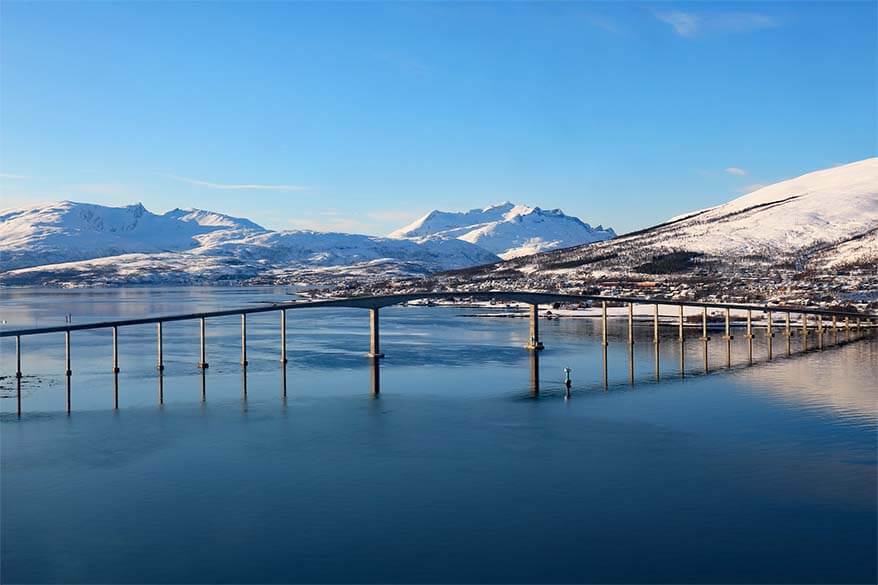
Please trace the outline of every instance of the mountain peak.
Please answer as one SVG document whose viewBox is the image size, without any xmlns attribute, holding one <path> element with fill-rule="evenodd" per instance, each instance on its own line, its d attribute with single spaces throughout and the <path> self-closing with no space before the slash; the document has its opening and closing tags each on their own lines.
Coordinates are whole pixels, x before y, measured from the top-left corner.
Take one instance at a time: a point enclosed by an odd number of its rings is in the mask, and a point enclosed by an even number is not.
<svg viewBox="0 0 878 585">
<path fill-rule="evenodd" d="M 613 230 L 595 229 L 575 217 L 567 216 L 559 209 L 546 210 L 506 201 L 502 203 L 482 208 L 475 208 L 465 212 L 449 212 L 434 210 L 414 222 L 389 234 L 390 238 L 419 240 L 455 238 L 481 246 L 503 258 L 507 258 L 607 239 L 615 236 Z"/>
</svg>

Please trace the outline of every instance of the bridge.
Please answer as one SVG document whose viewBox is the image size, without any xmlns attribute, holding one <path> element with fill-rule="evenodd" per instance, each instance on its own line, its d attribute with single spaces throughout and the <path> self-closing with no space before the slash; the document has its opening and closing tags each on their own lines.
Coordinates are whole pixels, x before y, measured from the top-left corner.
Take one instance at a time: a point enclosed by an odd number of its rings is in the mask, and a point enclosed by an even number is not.
<svg viewBox="0 0 878 585">
<path fill-rule="evenodd" d="M 378 360 L 384 357 L 380 343 L 380 309 L 419 300 L 461 300 L 521 303 L 529 305 L 530 334 L 525 348 L 531 351 L 532 385 L 538 387 L 538 354 L 544 347 L 539 330 L 539 305 L 584 304 L 600 307 L 601 337 L 604 359 L 604 379 L 606 384 L 608 332 L 608 305 L 627 306 L 627 341 L 630 349 L 635 342 L 634 309 L 636 305 L 652 306 L 652 341 L 655 345 L 656 375 L 658 375 L 658 349 L 660 341 L 660 307 L 669 306 L 679 309 L 676 323 L 678 342 L 685 342 L 684 308 L 696 308 L 701 314 L 701 339 L 704 343 L 705 372 L 707 363 L 709 309 L 720 309 L 724 314 L 724 338 L 727 342 L 727 365 L 731 365 L 732 311 L 745 312 L 746 337 L 750 342 L 750 358 L 752 363 L 752 341 L 755 336 L 753 312 L 765 314 L 764 332 L 768 342 L 768 359 L 772 358 L 772 343 L 777 315 L 781 315 L 780 327 L 787 340 L 787 351 L 789 355 L 789 340 L 795 333 L 792 323 L 792 315 L 799 315 L 803 344 L 807 350 L 809 331 L 813 330 L 822 349 L 824 331 L 831 330 L 835 335 L 841 328 L 849 340 L 852 331 L 878 330 L 878 315 L 845 310 L 792 306 L 720 303 L 624 296 L 577 295 L 520 291 L 448 292 L 428 292 L 275 303 L 216 311 L 169 315 L 0 331 L 0 338 L 15 337 L 15 347 L 17 390 L 17 414 L 21 416 L 22 339 L 31 336 L 64 332 L 67 391 L 67 411 L 71 411 L 71 386 L 72 366 L 71 337 L 73 332 L 109 328 L 112 332 L 112 368 L 118 393 L 119 355 L 118 348 L 119 328 L 150 324 L 156 325 L 156 365 L 161 389 L 164 366 L 163 345 L 163 323 L 198 320 L 200 333 L 200 351 L 197 365 L 203 373 L 208 367 L 206 341 L 207 320 L 233 316 L 239 316 L 241 327 L 241 365 L 246 375 L 247 367 L 247 315 L 274 312 L 279 314 L 279 357 L 282 364 L 287 364 L 287 311 L 315 308 L 342 307 L 368 310 L 370 314 L 370 343 L 367 355 L 372 360 L 373 392 L 377 394 L 378 382 Z M 633 360 L 633 352 L 629 350 L 629 360 Z M 202 374 L 202 395 L 205 382 Z M 633 364 L 629 368 L 633 377 Z"/>
<path fill-rule="evenodd" d="M 628 331 L 628 344 L 634 344 L 634 305 L 653 305 L 653 342 L 659 344 L 659 311 L 661 306 L 672 306 L 679 309 L 677 324 L 679 341 L 684 341 L 684 308 L 699 308 L 702 315 L 701 339 L 708 342 L 708 310 L 717 308 L 724 312 L 724 340 L 733 339 L 731 311 L 746 311 L 746 338 L 754 337 L 753 312 L 766 313 L 765 330 L 769 338 L 774 336 L 775 314 L 781 314 L 784 336 L 792 336 L 791 315 L 800 314 L 802 334 L 807 337 L 810 328 L 822 336 L 825 328 L 837 331 L 840 327 L 847 331 L 877 327 L 878 315 L 852 311 L 798 306 L 737 304 L 621 296 L 580 295 L 517 291 L 449 292 L 428 292 L 305 301 L 292 301 L 216 311 L 180 314 L 0 331 L 0 337 L 14 337 L 16 350 L 16 378 L 21 379 L 22 338 L 35 335 L 65 333 L 66 375 L 72 376 L 71 351 L 71 334 L 76 331 L 111 328 L 112 332 L 112 373 L 119 373 L 118 346 L 119 328 L 147 324 L 156 324 L 156 368 L 163 371 L 163 323 L 198 319 L 200 326 L 200 358 L 197 366 L 202 369 L 208 368 L 205 333 L 208 319 L 239 315 L 241 324 L 241 366 L 247 366 L 247 315 L 277 311 L 280 317 L 279 342 L 280 362 L 287 363 L 287 311 L 313 308 L 342 307 L 365 309 L 370 311 L 370 344 L 367 356 L 376 360 L 385 356 L 381 351 L 379 312 L 381 308 L 421 300 L 449 300 L 496 301 L 522 303 L 530 305 L 530 334 L 526 348 L 532 351 L 542 350 L 544 346 L 539 334 L 539 305 L 586 303 L 601 307 L 602 344 L 607 345 L 607 304 L 627 305 Z"/>
</svg>

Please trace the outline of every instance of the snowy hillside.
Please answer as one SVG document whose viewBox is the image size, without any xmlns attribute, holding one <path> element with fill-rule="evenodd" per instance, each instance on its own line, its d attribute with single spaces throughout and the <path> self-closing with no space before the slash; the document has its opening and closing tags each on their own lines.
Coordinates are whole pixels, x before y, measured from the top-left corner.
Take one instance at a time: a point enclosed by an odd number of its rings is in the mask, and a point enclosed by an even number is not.
<svg viewBox="0 0 878 585">
<path fill-rule="evenodd" d="M 433 211 L 412 223 L 388 235 L 393 238 L 421 241 L 440 238 L 454 238 L 475 244 L 506 259 L 559 248 L 563 248 L 613 238 L 615 234 L 612 229 L 604 229 L 601 225 L 594 228 L 575 217 L 567 216 L 560 209 L 548 210 L 505 202 L 499 205 L 462 212 Z"/>
<path fill-rule="evenodd" d="M 267 231 L 265 228 L 248 219 L 235 217 L 224 214 L 211 211 L 190 208 L 186 209 L 177 208 L 162 214 L 166 217 L 173 218 L 182 221 L 195 223 L 202 226 L 224 228 L 233 228 L 242 230 Z"/>
<path fill-rule="evenodd" d="M 198 245 L 195 236 L 212 230 L 197 224 L 151 213 L 140 204 L 123 207 L 112 207 L 68 201 L 59 201 L 29 208 L 0 210 L 0 270 L 137 252 L 158 252 L 189 249 Z"/>
<path fill-rule="evenodd" d="M 674 218 L 654 227 L 623 235 L 611 241 L 523 258 L 500 264 L 485 271 L 519 270 L 526 274 L 538 270 L 614 275 L 631 273 L 656 274 L 683 272 L 698 266 L 736 265 L 761 263 L 768 265 L 792 264 L 822 269 L 850 264 L 867 265 L 876 259 L 875 244 L 878 227 L 878 157 L 810 173 L 765 187 L 722 205 Z"/>
<path fill-rule="evenodd" d="M 174 210 L 162 215 L 153 214 L 139 205 L 118 208 L 66 201 L 29 208 L 0 211 L 0 284 L 64 283 L 73 282 L 102 283 L 210 282 L 214 280 L 251 278 L 272 272 L 332 267 L 341 270 L 351 266 L 363 273 L 371 268 L 379 275 L 396 272 L 419 274 L 496 262 L 500 258 L 483 248 L 462 240 L 437 238 L 424 241 L 403 240 L 351 234 L 298 231 L 270 231 L 249 220 L 203 210 Z"/>
</svg>

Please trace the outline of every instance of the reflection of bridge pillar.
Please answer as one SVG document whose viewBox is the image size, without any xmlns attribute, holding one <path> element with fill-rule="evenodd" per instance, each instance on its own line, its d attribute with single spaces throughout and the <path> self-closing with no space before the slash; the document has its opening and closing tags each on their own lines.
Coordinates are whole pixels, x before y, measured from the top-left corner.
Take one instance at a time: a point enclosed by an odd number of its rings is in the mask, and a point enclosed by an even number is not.
<svg viewBox="0 0 878 585">
<path fill-rule="evenodd" d="M 629 344 L 628 347 L 629 376 L 629 384 L 633 386 L 635 377 L 634 364 L 634 348 L 633 344 Z"/>
<path fill-rule="evenodd" d="M 371 387 L 372 395 L 376 398 L 380 393 L 380 363 L 378 359 L 370 360 Z"/>
<path fill-rule="evenodd" d="M 608 355 L 607 344 L 605 343 L 602 348 L 602 363 L 603 385 L 606 390 L 608 387 Z"/>
<path fill-rule="evenodd" d="M 530 337 L 526 348 L 532 351 L 538 351 L 544 349 L 544 345 L 539 338 L 538 304 L 531 304 L 530 311 Z"/>
<path fill-rule="evenodd" d="M 535 397 L 539 394 L 539 353 L 533 350 L 530 354 L 530 387 L 531 395 Z"/>
<path fill-rule="evenodd" d="M 376 358 L 383 358 L 384 354 L 380 350 L 379 308 L 370 308 L 370 351 L 367 357 Z"/>
</svg>

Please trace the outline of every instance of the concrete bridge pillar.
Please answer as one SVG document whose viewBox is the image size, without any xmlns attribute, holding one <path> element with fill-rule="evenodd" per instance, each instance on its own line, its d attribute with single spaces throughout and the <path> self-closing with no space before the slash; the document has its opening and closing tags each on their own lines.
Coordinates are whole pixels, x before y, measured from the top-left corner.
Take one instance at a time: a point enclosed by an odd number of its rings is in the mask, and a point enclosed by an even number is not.
<svg viewBox="0 0 878 585">
<path fill-rule="evenodd" d="M 72 375 L 71 362 L 71 335 L 70 331 L 65 331 L 65 374 L 68 378 Z"/>
<path fill-rule="evenodd" d="M 654 340 L 653 338 L 654 344 L 659 344 L 660 340 L 659 333 L 659 305 L 655 303 L 654 308 Z"/>
<path fill-rule="evenodd" d="M 112 328 L 112 372 L 117 375 L 120 372 L 118 354 L 118 329 L 115 325 Z"/>
<path fill-rule="evenodd" d="M 380 350 L 380 333 L 379 312 L 379 308 L 370 308 L 370 350 L 368 357 L 375 359 L 383 358 L 384 354 Z"/>
<path fill-rule="evenodd" d="M 163 333 L 162 322 L 158 322 L 156 325 L 156 369 L 161 372 L 164 368 L 163 359 Z"/>
<path fill-rule="evenodd" d="M 710 340 L 710 338 L 708 335 L 708 308 L 703 306 L 702 323 L 702 327 L 703 331 L 702 340 L 706 342 Z"/>
<path fill-rule="evenodd" d="M 532 351 L 538 351 L 544 349 L 544 345 L 539 338 L 539 325 L 538 304 L 533 303 L 530 308 L 530 337 L 526 348 Z"/>
<path fill-rule="evenodd" d="M 22 377 L 21 362 L 21 337 L 17 335 L 15 339 L 16 361 L 16 372 L 15 376 L 19 381 Z"/>
<path fill-rule="evenodd" d="M 241 365 L 244 367 L 248 366 L 247 351 L 247 317 L 245 313 L 241 313 Z"/>
<path fill-rule="evenodd" d="M 628 303 L 628 341 L 629 345 L 634 345 L 634 333 L 633 310 L 633 303 Z"/>
<path fill-rule="evenodd" d="M 198 365 L 199 368 L 203 370 L 209 367 L 209 365 L 206 360 L 206 326 L 205 319 L 206 318 L 202 317 L 199 319 L 200 323 L 199 325 L 200 329 L 200 355 Z"/>
<path fill-rule="evenodd" d="M 684 330 L 684 309 L 683 305 L 679 305 L 679 326 L 678 337 L 680 342 L 685 341 Z M 681 354 L 682 357 L 682 351 Z"/>
<path fill-rule="evenodd" d="M 723 339 L 730 341 L 733 339 L 733 335 L 731 335 L 730 323 L 731 319 L 730 314 L 730 309 L 726 307 L 725 316 L 725 334 Z"/>
<path fill-rule="evenodd" d="M 747 330 L 746 331 L 746 339 L 753 339 L 754 336 L 752 332 L 752 310 L 748 308 L 747 315 L 746 326 Z"/>
<path fill-rule="evenodd" d="M 602 344 L 605 348 L 608 344 L 607 321 L 607 305 L 606 301 L 602 301 L 602 315 L 601 319 L 602 325 Z"/>
<path fill-rule="evenodd" d="M 283 365 L 287 363 L 287 345 L 286 338 L 287 334 L 286 319 L 286 310 L 282 309 L 280 312 L 280 361 Z"/>
</svg>

